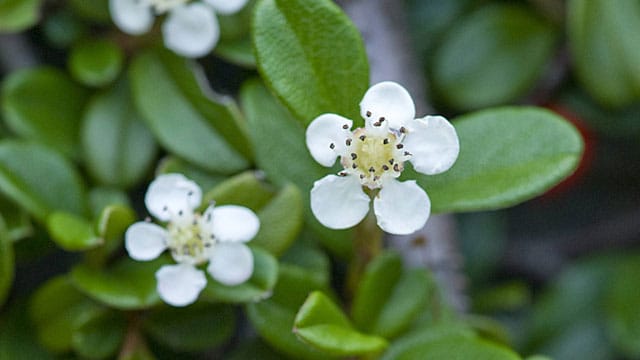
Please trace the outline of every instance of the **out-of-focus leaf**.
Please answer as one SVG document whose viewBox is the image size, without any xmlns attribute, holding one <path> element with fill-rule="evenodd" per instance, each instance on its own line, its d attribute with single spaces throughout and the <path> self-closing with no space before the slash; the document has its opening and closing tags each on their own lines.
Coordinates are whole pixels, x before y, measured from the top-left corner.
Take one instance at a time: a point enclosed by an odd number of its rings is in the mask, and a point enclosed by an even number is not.
<svg viewBox="0 0 640 360">
<path fill-rule="evenodd" d="M 3 309 L 3 313 L 0 316 L 0 346 L 0 359 L 25 360 L 30 360 L 34 359 L 43 360 L 55 359 L 53 355 L 45 350 L 38 342 L 35 329 L 27 314 L 27 302 L 23 300 L 14 302 L 9 308 Z"/>
<path fill-rule="evenodd" d="M 244 283 L 234 286 L 224 285 L 210 278 L 209 279 L 206 287 L 201 294 L 200 298 L 210 301 L 236 303 L 256 302 L 271 296 L 274 287 L 278 279 L 278 262 L 271 254 L 263 250 L 255 247 L 251 249 L 254 256 L 254 270 L 251 278 Z"/>
<path fill-rule="evenodd" d="M 43 223 L 50 213 L 57 210 L 69 212 L 75 214 L 84 214 L 86 205 L 85 193 L 82 181 L 76 170 L 69 161 L 51 149 L 35 144 L 17 141 L 0 141 L 0 191 Z"/>
<path fill-rule="evenodd" d="M 298 312 L 294 322 L 294 333 L 305 342 L 330 354 L 342 356 L 350 356 L 377 353 L 385 349 L 387 345 L 386 339 L 380 337 L 364 334 L 355 330 L 345 315 L 323 292 L 313 291 L 309 296 Z"/>
<path fill-rule="evenodd" d="M 0 3 L 0 32 L 20 32 L 36 24 L 40 17 L 40 7 L 43 0 L 5 0 Z"/>
<path fill-rule="evenodd" d="M 420 328 L 416 330 L 404 335 L 391 343 L 387 350 L 380 359 L 387 360 L 399 359 L 404 352 L 411 351 L 411 349 L 420 345 L 442 339 L 451 338 L 471 338 L 475 337 L 474 332 L 468 327 L 456 322 L 450 323 L 440 323 Z"/>
<path fill-rule="evenodd" d="M 640 65 L 640 49 L 637 45 L 640 41 L 640 3 L 628 0 L 615 2 L 604 0 L 572 0 L 568 2 L 567 15 L 568 36 L 575 65 L 576 74 L 588 92 L 604 105 L 617 107 L 637 101 L 640 97 L 640 74 L 637 70 Z"/>
<path fill-rule="evenodd" d="M 283 186 L 290 182 L 294 183 L 303 193 L 305 220 L 319 235 L 323 244 L 338 254 L 346 255 L 353 249 L 350 239 L 351 232 L 330 230 L 319 224 L 310 210 L 308 192 L 312 189 L 313 182 L 333 172 L 323 167 L 315 162 L 307 150 L 305 143 L 305 130 L 268 92 L 258 81 L 250 81 L 242 88 L 241 93 L 242 104 L 246 113 L 256 154 L 256 162 L 260 169 L 264 170 L 268 178 L 274 183 Z"/>
<path fill-rule="evenodd" d="M 73 348 L 76 353 L 84 358 L 93 359 L 103 359 L 111 357 L 117 353 L 125 337 L 127 324 L 123 314 L 115 311 L 106 311 L 83 324 L 76 329 L 73 334 L 71 343 Z"/>
<path fill-rule="evenodd" d="M 255 172 L 249 171 L 230 178 L 219 184 L 204 195 L 204 202 L 214 201 L 218 205 L 234 204 L 247 207 L 255 211 L 266 205 L 274 195 L 274 191 L 264 182 L 260 180 Z"/>
<path fill-rule="evenodd" d="M 42 26 L 42 31 L 47 41 L 51 46 L 59 48 L 67 48 L 78 41 L 85 36 L 88 31 L 87 24 L 83 22 L 77 17 L 67 8 L 61 8 L 51 14 L 47 14 L 47 16 L 44 20 Z"/>
<path fill-rule="evenodd" d="M 555 37 L 554 30 L 551 25 L 535 15 L 532 10 L 520 5 L 508 4 L 496 4 L 483 7 L 453 26 L 435 55 L 432 71 L 434 87 L 446 102 L 457 109 L 474 109 L 506 103 L 518 97 L 531 88 L 551 58 Z"/>
<path fill-rule="evenodd" d="M 155 260 L 146 262 L 139 262 L 125 257 L 109 268 L 105 269 L 95 268 L 82 264 L 75 266 L 71 272 L 71 281 L 76 288 L 88 296 L 111 307 L 124 310 L 131 310 L 144 309 L 160 303 L 160 299 L 156 291 L 156 282 L 155 273 L 161 266 L 170 263 L 166 258 L 162 257 Z"/>
<path fill-rule="evenodd" d="M 253 358 L 263 360 L 282 360 L 282 356 L 269 347 L 263 342 L 258 339 L 253 339 L 251 340 L 239 343 L 229 355 L 225 355 L 225 360 L 245 360 Z"/>
<path fill-rule="evenodd" d="M 156 341 L 177 351 L 190 352 L 201 351 L 216 347 L 229 340 L 234 333 L 236 325 L 236 317 L 233 307 L 226 305 L 195 304 L 185 308 L 163 308 L 153 312 L 144 320 L 144 328 Z"/>
<path fill-rule="evenodd" d="M 64 73 L 54 68 L 40 67 L 13 72 L 5 80 L 2 87 L 2 111 L 9 128 L 17 134 L 25 138 L 35 140 L 52 147 L 67 155 L 75 154 L 77 150 L 79 129 L 82 113 L 87 97 L 86 91 L 74 82 Z"/>
<path fill-rule="evenodd" d="M 15 269 L 14 268 L 15 263 L 14 256 L 13 245 L 3 218 L 0 214 L 0 307 L 2 306 L 7 298 L 13 282 Z"/>
<path fill-rule="evenodd" d="M 253 41 L 258 68 L 268 85 L 296 116 L 301 123 L 305 125 L 311 122 L 316 116 L 327 112 L 336 113 L 354 119 L 359 118 L 359 103 L 369 84 L 369 70 L 365 50 L 359 32 L 337 5 L 328 0 L 263 0 L 256 5 L 253 21 Z"/>
<path fill-rule="evenodd" d="M 67 212 L 55 212 L 47 217 L 47 227 L 49 233 L 58 246 L 67 251 L 82 251 L 94 248 L 104 243 L 103 239 L 97 236 L 91 223 L 84 218 Z"/>
<path fill-rule="evenodd" d="M 108 23 L 111 18 L 109 10 L 109 0 L 94 0 L 90 1 L 80 0 L 70 0 L 69 3 L 71 7 L 75 12 L 84 17 L 90 20 L 102 23 Z"/>
<path fill-rule="evenodd" d="M 93 187 L 89 193 L 89 203 L 91 210 L 92 218 L 98 218 L 102 215 L 106 208 L 115 205 L 120 205 L 126 207 L 130 207 L 130 202 L 127 194 L 119 189 L 104 187 Z"/>
<path fill-rule="evenodd" d="M 104 185 L 123 187 L 129 187 L 137 183 L 148 171 L 152 164 L 157 152 L 157 146 L 152 135 L 145 126 L 131 101 L 131 97 L 127 84 L 122 81 L 112 89 L 93 98 L 85 114 L 81 130 L 81 138 L 85 163 L 90 173 Z"/>
<path fill-rule="evenodd" d="M 233 173 L 248 167 L 249 147 L 242 130 L 237 123 L 237 110 L 230 101 L 215 102 L 212 95 L 206 94 L 199 82 L 205 79 L 197 78 L 184 60 L 165 53 L 146 52 L 139 55 L 132 64 L 130 74 L 135 102 L 150 129 L 161 144 L 171 152 L 201 167 L 214 172 L 228 174 Z"/>
<path fill-rule="evenodd" d="M 454 122 L 460 141 L 460 155 L 452 168 L 443 174 L 432 176 L 415 175 L 423 188 L 427 189 L 432 205 L 432 212 L 469 211 L 496 209 L 513 205 L 539 195 L 566 177 L 575 169 L 582 155 L 583 145 L 579 132 L 568 122 L 550 111 L 529 107 L 504 107 L 475 112 L 458 118 Z M 408 175 L 414 171 L 405 171 Z"/>
<path fill-rule="evenodd" d="M 24 209 L 18 206 L 13 202 L 6 198 L 4 195 L 0 194 L 0 215 L 4 220 L 10 241 L 18 241 L 33 234 L 34 230 L 28 215 Z"/>
<path fill-rule="evenodd" d="M 220 40 L 213 52 L 218 56 L 234 64 L 241 66 L 254 68 L 256 64 L 250 36 L 250 24 L 254 6 L 256 1 L 248 1 L 246 5 L 238 12 L 234 14 L 218 16 L 221 30 Z"/>
<path fill-rule="evenodd" d="M 213 173 L 196 166 L 176 157 L 169 156 L 162 159 L 156 170 L 156 174 L 179 173 L 194 181 L 206 192 L 216 186 L 227 178 L 226 176 Z"/>
<path fill-rule="evenodd" d="M 614 272 L 610 278 L 605 297 L 605 305 L 607 316 L 607 324 L 611 339 L 614 345 L 623 353 L 630 358 L 636 358 L 640 356 L 640 312 L 637 311 L 640 306 L 640 289 L 637 285 L 636 281 L 640 275 L 640 257 L 636 256 L 622 260 L 615 268 Z"/>
<path fill-rule="evenodd" d="M 93 39 L 75 45 L 71 51 L 68 65 L 70 72 L 74 78 L 85 85 L 97 87 L 106 85 L 112 82 L 118 75 L 122 68 L 124 60 L 124 53 L 114 42 L 104 39 Z"/>
</svg>

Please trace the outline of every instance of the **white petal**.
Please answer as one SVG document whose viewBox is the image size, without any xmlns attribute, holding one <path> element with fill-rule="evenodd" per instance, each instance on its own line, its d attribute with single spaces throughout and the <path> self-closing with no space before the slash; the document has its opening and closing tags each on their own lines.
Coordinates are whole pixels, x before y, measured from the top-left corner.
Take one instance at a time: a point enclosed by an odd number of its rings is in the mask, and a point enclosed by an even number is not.
<svg viewBox="0 0 640 360">
<path fill-rule="evenodd" d="M 215 207 L 211 210 L 207 210 L 204 215 L 205 222 L 209 221 L 209 212 L 211 215 L 211 231 L 218 241 L 225 242 L 248 242 L 256 235 L 260 227 L 260 222 L 256 214 L 248 208 L 235 205 L 225 205 Z"/>
<path fill-rule="evenodd" d="M 248 0 L 205 0 L 205 2 L 212 6 L 216 12 L 224 15 L 236 13 L 237 12 L 244 7 Z"/>
<path fill-rule="evenodd" d="M 378 224 L 386 233 L 401 235 L 410 234 L 420 229 L 425 225 L 430 213 L 430 201 L 425 191 L 412 180 L 410 181 L 400 182 L 396 180 L 389 180 L 384 185 L 374 200 L 374 211 L 376 215 Z"/>
<path fill-rule="evenodd" d="M 185 211 L 191 211 L 200 205 L 202 200 L 202 192 L 198 185 L 181 174 L 171 173 L 173 174 L 164 174 L 159 176 L 150 184 L 145 197 L 145 204 L 149 212 L 158 219 L 164 221 L 170 220 L 173 215 L 177 214 L 180 210 Z"/>
<path fill-rule="evenodd" d="M 136 260 L 143 261 L 151 260 L 157 258 L 167 247 L 167 231 L 163 228 L 155 224 L 146 222 L 138 222 L 130 225 L 125 234 L 125 247 L 130 257 Z"/>
<path fill-rule="evenodd" d="M 163 266 L 156 272 L 157 286 L 157 291 L 161 298 L 167 303 L 174 306 L 185 306 L 195 302 L 199 295 L 206 285 L 206 277 L 203 271 L 197 269 L 193 266 L 188 264 L 179 264 L 175 265 L 167 265 Z"/>
<path fill-rule="evenodd" d="M 388 126 L 393 129 L 398 129 L 415 118 L 415 106 L 410 95 L 405 88 L 395 82 L 387 81 L 374 85 L 368 89 L 360 103 L 361 115 L 366 120 L 368 127 L 372 123 L 378 121 L 383 117 Z"/>
<path fill-rule="evenodd" d="M 149 31 L 153 23 L 155 17 L 152 12 L 151 8 L 145 1 L 131 0 L 109 0 L 109 7 L 112 18 L 117 27 L 128 34 L 139 35 Z"/>
<path fill-rule="evenodd" d="M 430 175 L 440 173 L 446 171 L 453 165 L 457 158 L 459 153 L 459 140 L 455 128 L 443 116 L 427 116 L 422 119 L 417 119 L 411 122 L 409 127 L 410 131 L 403 142 L 406 150 L 413 154 L 410 160 L 413 165 L 415 170 L 421 173 Z"/>
<path fill-rule="evenodd" d="M 215 248 L 213 254 L 209 260 L 208 271 L 214 279 L 223 284 L 231 286 L 237 285 L 245 282 L 252 276 L 254 267 L 254 261 L 252 252 L 247 246 L 241 243 L 219 243 Z"/>
<path fill-rule="evenodd" d="M 346 149 L 345 141 L 351 134 L 352 121 L 336 114 L 327 113 L 319 116 L 310 123 L 306 130 L 306 144 L 313 158 L 320 164 L 327 167 L 332 166 L 335 162 L 337 156 L 345 153 Z"/>
<path fill-rule="evenodd" d="M 171 11 L 162 26 L 162 30 L 164 39 L 165 46 L 180 55 L 193 58 L 200 57 L 207 54 L 214 48 L 218 41 L 220 33 L 218 21 L 212 9 L 206 5 L 199 3 L 192 3 L 185 6 L 178 6 Z"/>
<path fill-rule="evenodd" d="M 358 179 L 354 176 L 349 175 L 342 177 L 334 175 L 329 175 L 315 182 L 310 194 L 311 210 L 321 224 L 329 228 L 336 229 L 343 229 L 351 227 L 357 224 L 365 217 L 369 210 L 370 198 L 363 192 L 362 187 Z"/>
</svg>

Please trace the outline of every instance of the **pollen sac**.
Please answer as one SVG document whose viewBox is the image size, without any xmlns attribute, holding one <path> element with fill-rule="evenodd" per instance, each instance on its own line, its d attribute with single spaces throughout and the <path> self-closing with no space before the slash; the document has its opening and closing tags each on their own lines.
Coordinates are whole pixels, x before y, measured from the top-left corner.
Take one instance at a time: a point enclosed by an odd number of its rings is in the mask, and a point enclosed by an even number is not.
<svg viewBox="0 0 640 360">
<path fill-rule="evenodd" d="M 207 220 L 201 218 L 199 214 L 196 214 L 194 220 L 188 223 L 175 223 L 171 222 L 166 226 L 169 234 L 168 239 L 168 246 L 175 261 L 181 263 L 188 263 L 193 265 L 197 265 L 206 262 L 208 258 L 207 253 L 212 249 L 216 242 L 215 238 L 207 229 L 203 224 Z"/>
<path fill-rule="evenodd" d="M 403 169 L 403 162 L 409 158 L 402 149 L 403 147 L 401 143 L 404 136 L 401 134 L 397 135 L 390 131 L 382 134 L 367 132 L 366 128 L 358 128 L 353 133 L 353 138 L 359 141 L 347 141 L 347 147 L 346 154 L 341 157 L 341 163 L 345 171 L 357 175 L 363 185 L 373 189 L 380 188 L 385 180 L 391 177 L 394 178 L 398 177 Z"/>
</svg>

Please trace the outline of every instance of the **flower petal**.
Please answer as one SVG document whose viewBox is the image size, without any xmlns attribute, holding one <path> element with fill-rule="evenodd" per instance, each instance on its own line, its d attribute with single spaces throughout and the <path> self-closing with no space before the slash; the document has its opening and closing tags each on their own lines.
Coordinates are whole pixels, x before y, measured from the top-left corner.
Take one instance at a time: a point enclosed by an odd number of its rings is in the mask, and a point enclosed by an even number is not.
<svg viewBox="0 0 640 360">
<path fill-rule="evenodd" d="M 329 228 L 336 229 L 343 229 L 351 227 L 357 224 L 365 217 L 369 210 L 370 198 L 363 192 L 362 187 L 358 179 L 354 176 L 349 175 L 342 177 L 334 175 L 329 175 L 315 182 L 310 194 L 311 208 L 313 213 L 320 223 Z"/>
<path fill-rule="evenodd" d="M 429 175 L 437 174 L 446 171 L 453 165 L 457 158 L 459 153 L 459 140 L 455 128 L 443 116 L 426 116 L 425 118 L 412 121 L 409 126 L 410 131 L 407 135 L 403 142 L 405 147 L 412 155 L 410 160 L 413 165 L 415 170 L 421 173 Z"/>
<path fill-rule="evenodd" d="M 157 286 L 157 291 L 161 298 L 167 303 L 173 306 L 185 306 L 195 302 L 198 297 L 199 293 L 203 290 L 206 285 L 206 277 L 204 272 L 195 268 L 193 265 L 185 264 L 178 264 L 174 265 L 167 265 L 163 266 L 156 272 Z"/>
<path fill-rule="evenodd" d="M 216 12 L 224 15 L 236 13 L 237 12 L 244 7 L 248 0 L 205 0 L 205 2 L 212 6 Z"/>
<path fill-rule="evenodd" d="M 138 222 L 130 225 L 125 234 L 125 247 L 130 257 L 136 260 L 143 261 L 151 260 L 157 258 L 167 247 L 167 231 L 163 228 L 155 224 L 146 222 Z"/>
<path fill-rule="evenodd" d="M 337 156 L 345 153 L 346 149 L 345 141 L 351 134 L 352 121 L 336 114 L 327 113 L 319 116 L 310 123 L 306 130 L 306 144 L 313 158 L 320 164 L 327 167 L 332 166 L 335 162 Z"/>
<path fill-rule="evenodd" d="M 430 201 L 425 191 L 417 185 L 415 181 L 410 181 L 400 182 L 396 180 L 389 180 L 384 185 L 374 200 L 374 211 L 376 215 L 378 224 L 386 233 L 401 235 L 410 234 L 418 230 L 424 226 L 430 214 Z"/>
<path fill-rule="evenodd" d="M 254 263 L 253 255 L 249 247 L 241 243 L 219 243 L 215 248 L 212 255 L 209 260 L 208 271 L 214 279 L 223 284 L 231 286 L 237 285 L 245 282 L 253 275 Z"/>
<path fill-rule="evenodd" d="M 158 176 L 150 185 L 145 196 L 145 204 L 149 212 L 158 219 L 163 221 L 167 221 L 171 219 L 172 215 L 178 214 L 179 211 L 192 210 L 199 206 L 202 200 L 202 192 L 198 185 L 181 174 L 173 173 Z"/>
<path fill-rule="evenodd" d="M 225 205 L 223 206 L 211 207 L 204 213 L 204 221 L 211 224 L 209 228 L 217 240 L 223 242 L 248 242 L 256 235 L 260 227 L 260 222 L 256 214 L 248 208 L 235 205 Z"/>
<path fill-rule="evenodd" d="M 374 85 L 368 89 L 360 103 L 361 115 L 365 120 L 368 128 L 374 122 L 376 122 L 383 118 L 391 129 L 398 129 L 415 118 L 415 105 L 410 95 L 404 87 L 394 82 L 386 81 Z"/>
<path fill-rule="evenodd" d="M 187 57 L 194 58 L 203 56 L 207 54 L 214 48 L 218 41 L 220 33 L 218 21 L 211 8 L 201 3 L 190 3 L 189 5 L 179 6 L 172 10 L 163 24 L 162 29 L 165 46 L 180 55 Z"/>
<path fill-rule="evenodd" d="M 148 32 L 153 24 L 153 22 L 155 17 L 152 12 L 151 8 L 146 2 L 135 0 L 110 0 L 109 5 L 110 13 L 113 20 L 117 27 L 124 32 L 133 35 L 139 35 Z"/>
</svg>

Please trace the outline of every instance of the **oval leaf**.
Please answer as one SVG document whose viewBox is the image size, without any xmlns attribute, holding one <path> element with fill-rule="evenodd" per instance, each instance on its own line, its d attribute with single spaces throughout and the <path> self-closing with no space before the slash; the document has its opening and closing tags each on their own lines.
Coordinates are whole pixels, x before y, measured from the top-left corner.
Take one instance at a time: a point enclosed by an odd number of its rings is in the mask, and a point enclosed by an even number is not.
<svg viewBox="0 0 640 360">
<path fill-rule="evenodd" d="M 36 24 L 40 17 L 40 7 L 43 0 L 7 0 L 0 2 L 0 32 L 20 32 Z"/>
<path fill-rule="evenodd" d="M 369 72 L 366 54 L 359 32 L 337 5 L 329 0 L 263 0 L 256 5 L 253 22 L 253 41 L 258 68 L 270 87 L 303 124 L 307 124 L 320 114 L 327 112 L 337 113 L 352 118 L 358 118 L 358 103 L 368 87 L 368 76 Z"/>
<path fill-rule="evenodd" d="M 433 212 L 469 211 L 496 209 L 511 206 L 539 195 L 572 173 L 581 158 L 583 147 L 581 136 L 573 126 L 557 115 L 547 110 L 529 107 L 504 107 L 475 112 L 461 117 L 453 121 L 460 139 L 460 154 L 454 166 L 447 172 L 434 176 L 416 176 L 419 182 L 428 193 L 431 199 Z"/>
<path fill-rule="evenodd" d="M 13 245 L 6 228 L 4 220 L 2 216 L 0 216 L 0 307 L 4 304 L 13 283 L 14 275 L 15 271 L 14 267 L 15 263 Z"/>
<path fill-rule="evenodd" d="M 47 228 L 50 235 L 57 245 L 63 249 L 69 251 L 81 251 L 90 249 L 98 246 L 104 243 L 102 238 L 98 237 L 93 228 L 92 224 L 82 217 L 72 214 L 64 212 L 53 212 L 47 219 Z"/>
<path fill-rule="evenodd" d="M 77 354 L 85 358 L 96 359 L 103 359 L 115 355 L 119 349 L 124 339 L 126 332 L 126 321 L 122 313 L 111 311 L 104 311 L 104 312 L 79 326 L 74 332 L 72 336 L 71 343 L 73 348 Z"/>
<path fill-rule="evenodd" d="M 454 360 L 463 359 L 486 360 L 522 360 L 519 356 L 508 349 L 476 338 L 454 335 L 455 336 L 446 337 L 431 341 L 427 341 L 414 344 L 403 349 L 391 357 L 384 357 L 385 360 L 408 360 L 413 359 Z"/>
<path fill-rule="evenodd" d="M 275 255 L 281 255 L 295 240 L 303 226 L 303 210 L 302 195 L 299 189 L 294 185 L 290 184 L 282 189 L 266 206 L 259 210 L 257 214 L 260 220 L 261 226 L 259 231 L 252 243 L 265 249 Z"/>
<path fill-rule="evenodd" d="M 82 83 L 89 86 L 102 86 L 110 83 L 117 77 L 122 68 L 124 60 L 124 54 L 120 48 L 112 41 L 104 39 L 92 39 L 92 40 L 80 43 L 74 46 L 71 51 L 68 66 L 73 77 Z"/>
</svg>

